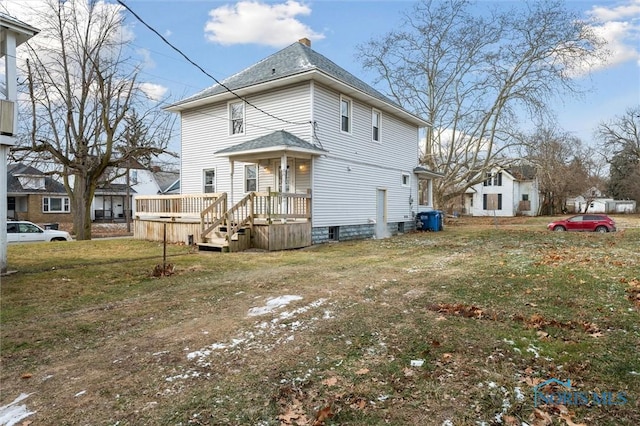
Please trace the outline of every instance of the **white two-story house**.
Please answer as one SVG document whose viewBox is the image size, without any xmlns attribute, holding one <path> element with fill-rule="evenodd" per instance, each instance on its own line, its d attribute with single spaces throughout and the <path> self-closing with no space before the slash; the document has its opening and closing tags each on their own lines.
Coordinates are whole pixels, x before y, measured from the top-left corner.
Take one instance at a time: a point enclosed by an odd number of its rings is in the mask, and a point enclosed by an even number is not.
<svg viewBox="0 0 640 426">
<path fill-rule="evenodd" d="M 530 166 L 519 166 L 507 168 L 494 168 L 485 174 L 485 179 L 467 190 L 465 196 L 465 212 L 473 216 L 496 216 L 511 217 L 519 215 L 530 216 L 537 216 L 540 205 L 540 199 L 538 185 L 534 168 Z"/>
<path fill-rule="evenodd" d="M 309 233 L 306 245 L 328 241 L 375 237 L 380 238 L 414 229 L 418 202 L 418 179 L 426 180 L 428 188 L 432 179 L 442 176 L 418 165 L 420 132 L 427 124 L 423 119 L 405 110 L 385 96 L 311 48 L 308 39 L 302 39 L 215 85 L 170 106 L 168 110 L 179 113 L 181 118 L 181 195 L 225 194 L 228 209 L 241 203 L 252 203 L 252 210 L 246 216 L 280 218 L 269 223 L 285 224 L 303 220 L 308 223 L 308 230 L 295 231 Z M 264 194 L 269 197 L 269 207 L 259 207 L 252 194 Z M 431 190 L 428 199 L 420 201 L 428 208 L 432 206 Z M 304 197 L 305 203 L 291 202 L 294 197 Z M 236 216 L 232 222 L 249 221 Z"/>
</svg>

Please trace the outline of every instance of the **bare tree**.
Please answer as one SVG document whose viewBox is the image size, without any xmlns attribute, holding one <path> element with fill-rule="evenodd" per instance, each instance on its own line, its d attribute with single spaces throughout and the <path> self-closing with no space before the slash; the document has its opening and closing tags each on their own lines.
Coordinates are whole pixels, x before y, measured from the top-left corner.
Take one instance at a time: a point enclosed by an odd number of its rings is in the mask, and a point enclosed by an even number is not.
<svg viewBox="0 0 640 426">
<path fill-rule="evenodd" d="M 64 2 L 49 0 L 45 9 L 39 10 L 42 43 L 29 45 L 29 59 L 26 65 L 27 80 L 31 109 L 30 138 L 20 149 L 51 159 L 57 164 L 70 198 L 74 216 L 74 229 L 77 239 L 91 239 L 90 208 L 97 186 L 107 170 L 126 166 L 132 159 L 140 160 L 164 153 L 170 139 L 173 118 L 153 108 L 138 82 L 139 66 L 127 54 L 128 35 L 121 7 L 100 1 L 74 0 Z"/>
<path fill-rule="evenodd" d="M 518 137 L 522 148 L 522 156 L 535 167 L 538 184 L 538 189 L 541 195 L 540 209 L 539 213 L 546 214 L 554 214 L 565 211 L 567 198 L 583 195 L 588 202 L 595 194 L 590 190 L 594 187 L 602 186 L 600 176 L 601 168 L 598 162 L 598 156 L 594 155 L 593 149 L 584 146 L 580 140 L 568 133 L 552 127 L 541 127 L 532 134 Z"/>
<path fill-rule="evenodd" d="M 600 150 L 607 159 L 610 167 L 610 176 L 609 189 L 610 195 L 619 198 L 628 198 L 640 201 L 640 105 L 629 108 L 624 114 L 609 121 L 600 124 L 596 133 L 601 140 L 600 145 Z"/>
<path fill-rule="evenodd" d="M 423 164 L 445 174 L 433 192 L 439 205 L 462 194 L 470 186 L 481 181 L 493 166 L 503 164 L 509 150 L 517 143 L 512 136 L 518 126 L 518 118 L 524 112 L 531 117 L 541 117 L 548 113 L 547 100 L 561 91 L 578 92 L 572 76 L 588 67 L 600 50 L 601 43 L 587 24 L 566 9 L 560 1 L 531 1 L 509 10 L 491 10 L 479 14 L 477 7 L 471 12 L 472 3 L 466 0 L 423 0 L 405 15 L 400 29 L 360 47 L 359 57 L 365 68 L 378 74 L 378 82 L 384 82 L 390 94 L 399 104 L 425 118 L 432 125 L 427 128 Z"/>
</svg>

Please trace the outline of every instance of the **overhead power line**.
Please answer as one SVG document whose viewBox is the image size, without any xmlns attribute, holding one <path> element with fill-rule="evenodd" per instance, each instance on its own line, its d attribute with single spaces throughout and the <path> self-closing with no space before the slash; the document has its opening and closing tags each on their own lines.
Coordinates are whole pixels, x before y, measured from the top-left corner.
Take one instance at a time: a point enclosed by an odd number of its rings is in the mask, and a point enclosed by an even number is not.
<svg viewBox="0 0 640 426">
<path fill-rule="evenodd" d="M 236 93 L 217 79 L 198 64 L 192 60 L 182 51 L 170 42 L 154 28 L 146 22 L 135 12 L 121 0 L 116 1 L 133 15 L 136 19 L 156 35 L 166 44 L 179 54 L 186 60 L 228 92 L 263 114 L 287 124 L 298 125 L 310 124 L 312 122 L 293 122 L 274 115 L 258 107 L 240 95 Z"/>
</svg>

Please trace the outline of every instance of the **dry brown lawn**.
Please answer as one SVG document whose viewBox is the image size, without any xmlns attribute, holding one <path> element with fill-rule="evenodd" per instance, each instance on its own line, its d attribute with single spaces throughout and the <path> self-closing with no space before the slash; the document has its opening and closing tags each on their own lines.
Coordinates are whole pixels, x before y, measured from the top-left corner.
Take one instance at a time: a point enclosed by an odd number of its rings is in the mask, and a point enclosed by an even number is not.
<svg viewBox="0 0 640 426">
<path fill-rule="evenodd" d="M 1 414 L 13 408 L 17 425 L 463 425 L 640 424 L 640 367 L 637 355 L 640 351 L 640 217 L 616 217 L 624 232 L 613 234 L 558 234 L 545 231 L 546 218 L 521 219 L 463 219 L 446 225 L 444 232 L 408 234 L 387 239 L 336 243 L 287 252 L 197 253 L 184 246 L 169 246 L 169 260 L 175 267 L 174 275 L 153 279 L 151 272 L 162 256 L 161 244 L 126 240 L 118 240 L 9 246 L 9 264 L 20 272 L 1 279 Z M 562 404 L 535 406 L 534 387 L 550 377 L 571 381 L 579 392 L 606 392 L 624 403 L 581 406 Z"/>
</svg>

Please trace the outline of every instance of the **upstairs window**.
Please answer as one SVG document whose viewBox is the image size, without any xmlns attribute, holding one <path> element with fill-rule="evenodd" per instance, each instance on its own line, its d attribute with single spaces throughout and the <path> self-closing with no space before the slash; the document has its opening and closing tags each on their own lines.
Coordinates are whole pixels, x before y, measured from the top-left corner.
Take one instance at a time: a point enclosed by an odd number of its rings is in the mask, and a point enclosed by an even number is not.
<svg viewBox="0 0 640 426">
<path fill-rule="evenodd" d="M 485 179 L 483 183 L 483 186 L 491 186 L 492 184 L 492 174 L 489 172 L 488 171 L 485 175 Z"/>
<path fill-rule="evenodd" d="M 245 120 L 245 111 L 244 102 L 240 101 L 238 102 L 230 103 L 229 106 L 230 132 L 231 135 L 241 134 L 245 134 L 244 118 Z"/>
<path fill-rule="evenodd" d="M 380 112 L 376 110 L 372 110 L 372 140 L 375 142 L 380 142 L 380 130 L 381 118 L 381 114 Z"/>
<path fill-rule="evenodd" d="M 206 193 L 215 193 L 215 172 L 214 168 L 209 170 L 204 170 L 203 183 L 203 192 Z"/>
<path fill-rule="evenodd" d="M 493 174 L 493 185 L 496 186 L 502 186 L 502 173 L 500 172 Z"/>
<path fill-rule="evenodd" d="M 352 105 L 351 100 L 341 97 L 341 131 L 349 133 L 351 132 Z"/>
<path fill-rule="evenodd" d="M 403 173 L 402 176 L 402 186 L 409 186 L 410 184 L 410 175 L 405 173 Z"/>
</svg>

